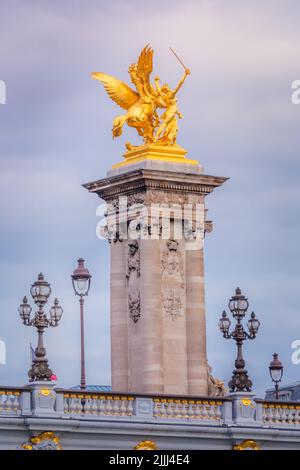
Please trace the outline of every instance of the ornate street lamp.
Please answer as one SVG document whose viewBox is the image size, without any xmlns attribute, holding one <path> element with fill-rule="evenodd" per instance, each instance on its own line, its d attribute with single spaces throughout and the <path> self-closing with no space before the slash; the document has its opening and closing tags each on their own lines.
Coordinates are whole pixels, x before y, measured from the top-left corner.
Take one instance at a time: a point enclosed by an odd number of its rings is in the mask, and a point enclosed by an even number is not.
<svg viewBox="0 0 300 470">
<path fill-rule="evenodd" d="M 53 374 L 51 370 L 48 366 L 48 360 L 46 357 L 46 350 L 43 343 L 43 335 L 45 328 L 58 326 L 60 320 L 64 309 L 61 308 L 57 299 L 55 299 L 54 304 L 50 310 L 50 317 L 47 317 L 43 309 L 51 293 L 51 288 L 49 283 L 45 281 L 42 273 L 40 273 L 37 280 L 31 287 L 30 292 L 33 299 L 38 308 L 33 318 L 31 318 L 32 309 L 26 297 L 23 298 L 23 301 L 19 307 L 18 311 L 25 326 L 33 326 L 37 328 L 38 338 L 38 342 L 31 368 L 28 373 L 29 379 L 31 381 L 50 381 Z"/>
<path fill-rule="evenodd" d="M 231 381 L 228 384 L 231 392 L 238 391 L 251 391 L 252 383 L 248 376 L 247 370 L 245 368 L 245 362 L 243 358 L 242 349 L 243 342 L 248 339 L 254 339 L 258 331 L 260 324 L 259 320 L 255 316 L 254 312 L 252 312 L 247 324 L 249 333 L 245 331 L 242 322 L 248 309 L 249 304 L 247 299 L 241 292 L 240 288 L 236 288 L 235 294 L 230 300 L 228 306 L 237 323 L 233 331 L 229 332 L 231 321 L 227 316 L 226 311 L 223 311 L 222 316 L 219 321 L 218 324 L 224 338 L 229 339 L 235 339 L 237 346 L 237 357 L 235 361 L 235 367 Z"/>
<path fill-rule="evenodd" d="M 281 362 L 277 353 L 273 353 L 273 360 L 270 362 L 269 369 L 270 374 L 272 382 L 276 383 L 275 384 L 275 395 L 277 401 L 279 397 L 278 391 L 279 387 L 279 385 L 277 385 L 281 382 L 283 374 L 283 366 Z"/>
<path fill-rule="evenodd" d="M 84 297 L 88 295 L 90 287 L 91 280 L 91 276 L 88 270 L 84 265 L 84 259 L 80 258 L 78 261 L 78 267 L 74 271 L 71 277 L 75 295 L 79 295 L 80 311 L 81 339 L 81 376 L 80 389 L 86 389 L 85 364 L 85 359 L 84 336 L 84 312 L 83 308 L 84 304 Z"/>
</svg>

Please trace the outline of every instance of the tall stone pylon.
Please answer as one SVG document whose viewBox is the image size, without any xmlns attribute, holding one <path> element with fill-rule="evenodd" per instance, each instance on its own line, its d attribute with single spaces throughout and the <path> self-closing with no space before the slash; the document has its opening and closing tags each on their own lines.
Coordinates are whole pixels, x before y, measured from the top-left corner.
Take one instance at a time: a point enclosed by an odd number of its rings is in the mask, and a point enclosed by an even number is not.
<svg viewBox="0 0 300 470">
<path fill-rule="evenodd" d="M 107 203 L 108 236 L 110 243 L 110 301 L 112 390 L 118 392 L 189 395 L 209 395 L 209 377 L 206 346 L 204 257 L 204 234 L 211 230 L 211 223 L 206 220 L 205 197 L 222 184 L 228 178 L 206 175 L 197 161 L 185 159 L 181 154 L 176 163 L 177 156 L 174 148 L 167 154 L 153 157 L 150 148 L 142 154 L 135 154 L 130 160 L 108 172 L 107 177 L 84 185 L 90 192 L 95 193 Z"/>
</svg>

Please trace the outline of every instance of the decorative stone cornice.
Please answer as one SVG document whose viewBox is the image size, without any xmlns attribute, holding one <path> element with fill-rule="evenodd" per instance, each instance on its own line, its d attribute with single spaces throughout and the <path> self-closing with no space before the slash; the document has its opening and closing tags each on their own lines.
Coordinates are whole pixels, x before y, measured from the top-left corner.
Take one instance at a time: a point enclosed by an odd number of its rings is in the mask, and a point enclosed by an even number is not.
<svg viewBox="0 0 300 470">
<path fill-rule="evenodd" d="M 195 194 L 205 196 L 209 194 L 217 187 L 221 186 L 228 178 L 201 174 L 187 174 L 180 172 L 176 172 L 140 169 L 127 172 L 127 173 L 114 176 L 88 183 L 83 185 L 90 192 L 95 193 L 104 200 L 108 200 L 114 197 L 128 195 L 138 192 L 146 192 L 150 190 L 158 190 L 166 192 L 182 192 Z"/>
</svg>

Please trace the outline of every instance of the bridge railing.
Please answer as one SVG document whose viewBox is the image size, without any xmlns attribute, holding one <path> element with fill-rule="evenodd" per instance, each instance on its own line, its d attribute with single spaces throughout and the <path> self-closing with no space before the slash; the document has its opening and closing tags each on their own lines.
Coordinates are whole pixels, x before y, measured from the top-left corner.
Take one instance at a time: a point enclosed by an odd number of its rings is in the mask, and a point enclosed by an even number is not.
<svg viewBox="0 0 300 470">
<path fill-rule="evenodd" d="M 24 389 L 23 387 L 18 387 L 14 388 L 10 387 L 0 387 L 0 416 L 6 414 L 12 415 L 16 415 L 21 414 L 22 404 L 21 396 Z"/>
<path fill-rule="evenodd" d="M 256 401 L 262 405 L 262 420 L 264 425 L 268 425 L 271 427 L 277 426 L 300 427 L 300 402 L 278 401 L 272 401 L 258 400 Z"/>
<path fill-rule="evenodd" d="M 119 417 L 140 417 L 151 418 L 156 420 L 165 419 L 208 421 L 215 424 L 222 424 L 223 416 L 223 399 L 217 399 L 196 397 L 196 398 L 172 396 L 159 396 L 137 395 L 119 394 L 111 393 L 107 394 L 75 392 L 66 391 L 62 391 L 64 397 L 63 402 L 64 413 L 70 415 L 106 417 L 104 416 Z"/>
<path fill-rule="evenodd" d="M 236 393 L 230 394 L 225 397 L 213 397 L 137 394 L 91 392 L 79 390 L 57 388 L 54 383 L 40 382 L 23 387 L 0 387 L 0 417 L 14 416 L 55 417 L 65 419 L 90 420 L 130 420 L 158 423 L 166 422 L 218 426 L 237 426 L 242 425 L 259 427 L 300 429 L 300 402 L 290 402 L 263 400 L 254 397 L 255 393 Z"/>
</svg>

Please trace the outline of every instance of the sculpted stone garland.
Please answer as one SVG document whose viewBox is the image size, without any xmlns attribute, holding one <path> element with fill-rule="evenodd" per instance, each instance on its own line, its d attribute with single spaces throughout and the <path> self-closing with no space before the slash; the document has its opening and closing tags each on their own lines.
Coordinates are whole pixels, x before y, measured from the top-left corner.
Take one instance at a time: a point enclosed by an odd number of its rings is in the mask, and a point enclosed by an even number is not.
<svg viewBox="0 0 300 470">
<path fill-rule="evenodd" d="M 128 242 L 127 274 L 126 275 L 128 281 L 127 285 L 128 289 L 128 304 L 129 316 L 131 320 L 136 324 L 141 315 L 140 308 L 140 252 L 139 245 L 137 240 L 133 240 Z"/>
<path fill-rule="evenodd" d="M 179 249 L 179 245 L 178 241 L 169 239 L 166 244 L 166 249 L 163 254 L 161 263 L 162 267 L 162 309 L 164 314 L 174 321 L 180 318 L 184 315 L 185 299 L 184 268 L 184 262 L 182 253 Z"/>
</svg>

